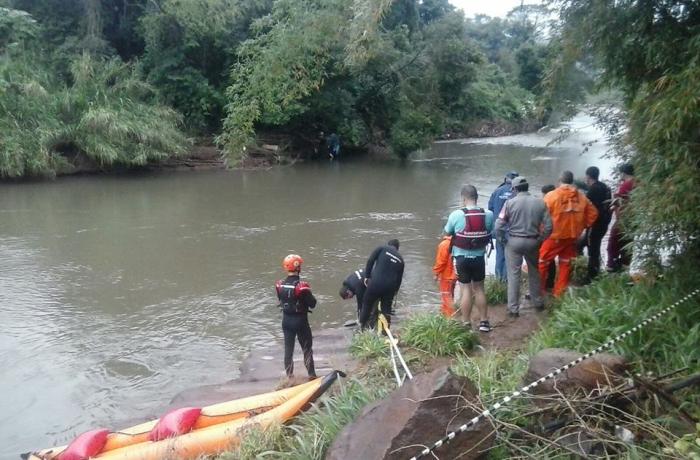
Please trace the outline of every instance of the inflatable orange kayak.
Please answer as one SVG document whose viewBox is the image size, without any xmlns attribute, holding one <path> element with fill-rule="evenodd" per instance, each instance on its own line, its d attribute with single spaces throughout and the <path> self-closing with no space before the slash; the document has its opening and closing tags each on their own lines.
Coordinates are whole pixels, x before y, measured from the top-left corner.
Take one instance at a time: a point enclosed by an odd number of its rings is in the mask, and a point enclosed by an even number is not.
<svg viewBox="0 0 700 460">
<path fill-rule="evenodd" d="M 286 389 L 216 404 L 203 408 L 192 429 L 197 430 L 228 422 L 249 418 L 270 410 L 288 401 L 307 390 L 317 391 L 324 386 L 324 382 L 332 375 L 334 381 L 338 374 L 334 372 L 323 379 L 319 378 L 309 382 Z M 106 443 L 100 452 L 102 454 L 114 450 L 149 441 L 149 434 L 159 421 L 153 420 L 135 426 L 110 433 L 107 437 Z M 60 460 L 60 456 L 68 446 L 60 446 L 26 454 L 21 457 L 30 460 Z M 326 387 L 330 385 L 332 380 Z"/>
<path fill-rule="evenodd" d="M 192 431 L 176 437 L 155 442 L 145 442 L 99 454 L 93 458 L 101 460 L 161 460 L 166 459 L 195 460 L 203 456 L 213 455 L 234 448 L 239 445 L 247 429 L 255 427 L 265 430 L 271 425 L 284 423 L 305 409 L 328 389 L 337 378 L 339 372 L 335 371 L 321 379 L 317 380 L 317 385 L 306 388 L 284 403 L 270 410 L 249 418 L 235 420 Z"/>
</svg>

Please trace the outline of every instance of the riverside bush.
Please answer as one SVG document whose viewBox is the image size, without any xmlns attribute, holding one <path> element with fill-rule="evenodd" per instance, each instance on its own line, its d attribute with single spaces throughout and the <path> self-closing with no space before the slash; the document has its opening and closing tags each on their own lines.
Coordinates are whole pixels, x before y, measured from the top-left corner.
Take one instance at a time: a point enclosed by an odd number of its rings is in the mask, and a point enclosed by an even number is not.
<svg viewBox="0 0 700 460">
<path fill-rule="evenodd" d="M 138 78 L 130 66 L 114 60 L 101 60 L 85 55 L 72 61 L 72 85 L 62 86 L 53 82 L 38 64 L 0 59 L 0 87 L 6 88 L 0 102 L 0 130 L 3 134 L 0 144 L 0 177 L 52 176 L 71 166 L 70 162 L 83 157 L 100 169 L 115 166 L 136 166 L 186 153 L 187 140 L 179 129 L 180 117 L 175 111 L 155 103 L 152 89 Z"/>
<path fill-rule="evenodd" d="M 420 314 L 410 317 L 402 326 L 402 339 L 403 343 L 434 356 L 452 356 L 472 350 L 478 341 L 472 331 L 466 329 L 458 322 L 437 314 Z"/>
</svg>

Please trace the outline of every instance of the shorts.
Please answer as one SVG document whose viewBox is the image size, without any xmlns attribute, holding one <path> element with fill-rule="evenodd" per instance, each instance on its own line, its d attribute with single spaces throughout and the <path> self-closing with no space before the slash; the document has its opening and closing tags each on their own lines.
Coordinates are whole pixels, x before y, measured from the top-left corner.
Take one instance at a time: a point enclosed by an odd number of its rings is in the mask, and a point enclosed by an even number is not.
<svg viewBox="0 0 700 460">
<path fill-rule="evenodd" d="M 485 260 L 483 256 L 476 257 L 456 256 L 454 259 L 454 263 L 458 279 L 459 282 L 464 284 L 472 282 L 480 282 L 485 280 Z"/>
</svg>

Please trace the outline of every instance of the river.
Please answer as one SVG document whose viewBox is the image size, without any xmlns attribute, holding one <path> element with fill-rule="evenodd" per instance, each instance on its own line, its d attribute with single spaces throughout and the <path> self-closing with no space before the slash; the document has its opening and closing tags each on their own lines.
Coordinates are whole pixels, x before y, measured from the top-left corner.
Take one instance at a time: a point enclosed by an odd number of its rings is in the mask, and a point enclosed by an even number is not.
<svg viewBox="0 0 700 460">
<path fill-rule="evenodd" d="M 571 124 L 581 130 L 558 146 L 546 146 L 554 135 L 549 132 L 489 139 L 441 142 L 406 162 L 365 160 L 312 163 L 266 170 L 185 172 L 61 178 L 52 182 L 0 184 L 0 403 L 0 459 L 10 459 L 22 452 L 67 442 L 77 434 L 97 426 L 117 428 L 156 416 L 177 392 L 200 385 L 220 383 L 237 377 L 239 364 L 248 350 L 281 340 L 280 316 L 273 293 L 273 282 L 282 276 L 281 258 L 293 251 L 305 258 L 303 275 L 309 280 L 320 304 L 311 317 L 312 328 L 338 325 L 354 316 L 354 301 L 342 302 L 337 293 L 343 278 L 362 265 L 373 248 L 391 238 L 399 238 L 406 263 L 405 281 L 398 299 L 399 309 L 414 310 L 437 309 L 439 303 L 430 270 L 444 219 L 458 200 L 461 183 L 473 183 L 482 194 L 490 194 L 509 169 L 527 176 L 536 195 L 541 185 L 555 182 L 560 171 L 569 168 L 580 178 L 586 166 L 597 164 L 608 178 L 611 162 L 600 159 L 606 147 L 598 142 L 582 155 L 583 143 L 600 137 L 586 117 L 577 117 Z"/>
</svg>

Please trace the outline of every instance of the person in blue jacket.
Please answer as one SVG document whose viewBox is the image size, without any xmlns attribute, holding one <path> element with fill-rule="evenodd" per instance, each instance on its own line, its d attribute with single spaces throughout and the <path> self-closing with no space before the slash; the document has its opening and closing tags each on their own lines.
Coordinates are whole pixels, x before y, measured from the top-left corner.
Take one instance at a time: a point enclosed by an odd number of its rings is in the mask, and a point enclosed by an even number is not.
<svg viewBox="0 0 700 460">
<path fill-rule="evenodd" d="M 504 180 L 494 191 L 491 195 L 488 204 L 488 210 L 492 211 L 494 216 L 498 216 L 506 201 L 515 195 L 511 185 L 512 179 L 519 176 L 518 172 L 512 171 L 506 174 Z M 496 240 L 496 253 L 495 276 L 502 281 L 507 281 L 507 272 L 505 258 L 505 247 L 503 243 Z"/>
</svg>

